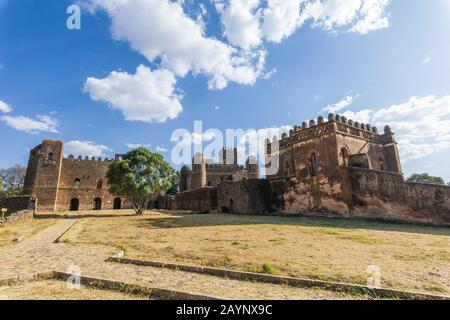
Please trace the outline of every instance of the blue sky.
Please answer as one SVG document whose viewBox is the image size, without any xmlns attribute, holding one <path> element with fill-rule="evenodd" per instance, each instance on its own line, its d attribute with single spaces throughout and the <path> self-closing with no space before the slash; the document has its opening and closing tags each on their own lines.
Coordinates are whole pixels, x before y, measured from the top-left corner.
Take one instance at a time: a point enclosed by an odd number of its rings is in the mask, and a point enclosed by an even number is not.
<svg viewBox="0 0 450 320">
<path fill-rule="evenodd" d="M 0 167 L 26 163 L 29 149 L 47 138 L 66 141 L 68 152 L 110 157 L 115 153 L 123 153 L 134 145 L 144 145 L 161 152 L 170 160 L 171 134 L 177 127 L 192 130 L 194 120 L 202 120 L 204 129 L 253 128 L 257 129 L 299 124 L 333 109 L 358 120 L 374 123 L 381 129 L 384 124 L 391 125 L 399 141 L 405 174 L 424 171 L 450 180 L 450 70 L 450 1 L 446 0 L 322 0 L 315 3 L 311 0 L 268 1 L 264 0 L 230 0 L 220 4 L 209 1 L 127 0 L 118 5 L 116 0 L 53 1 L 49 0 L 0 0 L 0 140 L 2 147 Z M 68 30 L 66 25 L 68 5 L 82 5 L 81 30 Z"/>
</svg>

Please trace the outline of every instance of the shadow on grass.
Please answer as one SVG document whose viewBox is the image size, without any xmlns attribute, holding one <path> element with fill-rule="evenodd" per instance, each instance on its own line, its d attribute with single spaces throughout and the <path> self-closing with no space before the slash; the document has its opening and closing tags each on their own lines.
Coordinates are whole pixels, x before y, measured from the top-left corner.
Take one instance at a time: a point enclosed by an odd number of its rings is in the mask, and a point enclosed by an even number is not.
<svg viewBox="0 0 450 320">
<path fill-rule="evenodd" d="M 302 216 L 255 215 L 215 214 L 200 214 L 160 211 L 164 215 L 151 217 L 145 216 L 138 223 L 138 227 L 159 228 L 164 228 L 168 229 L 175 228 L 187 228 L 194 227 L 198 228 L 211 226 L 240 225 L 260 225 L 264 224 L 277 225 L 283 225 L 326 228 L 353 229 L 359 229 L 391 231 L 420 234 L 426 234 L 450 236 L 450 227 L 431 226 L 416 224 L 408 224 L 400 222 L 395 222 L 355 218 L 350 219 L 344 218 L 337 218 Z"/>
</svg>

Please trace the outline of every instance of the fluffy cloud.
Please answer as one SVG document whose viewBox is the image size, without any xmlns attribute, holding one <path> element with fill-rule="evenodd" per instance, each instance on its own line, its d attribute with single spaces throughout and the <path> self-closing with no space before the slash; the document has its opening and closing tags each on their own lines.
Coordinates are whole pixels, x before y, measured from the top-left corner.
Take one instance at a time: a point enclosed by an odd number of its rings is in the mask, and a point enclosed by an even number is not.
<svg viewBox="0 0 450 320">
<path fill-rule="evenodd" d="M 401 154 L 404 160 L 417 159 L 422 158 L 436 152 L 450 148 L 450 95 L 438 97 L 431 95 L 424 97 L 411 97 L 408 102 L 376 110 L 371 109 L 367 109 L 357 112 L 347 111 L 343 113 L 346 117 L 366 123 L 371 123 L 381 128 L 386 125 L 390 125 L 395 133 L 398 141 Z"/>
<path fill-rule="evenodd" d="M 353 103 L 354 99 L 358 97 L 359 96 L 347 96 L 346 98 L 342 100 L 337 103 L 329 105 L 322 110 L 323 112 L 334 113 L 335 113 L 349 106 Z"/>
<path fill-rule="evenodd" d="M 49 116 L 45 115 L 38 115 L 35 120 L 28 117 L 22 116 L 13 116 L 5 115 L 0 118 L 1 122 L 2 121 L 12 128 L 32 134 L 37 134 L 41 132 L 45 132 L 56 133 L 58 132 L 57 128 L 58 122 L 57 120 Z"/>
<path fill-rule="evenodd" d="M 98 145 L 93 142 L 89 141 L 82 141 L 75 140 L 65 143 L 65 154 L 79 155 L 93 157 L 106 157 L 110 153 L 114 151 L 108 147 L 104 145 Z"/>
<path fill-rule="evenodd" d="M 261 44 L 264 39 L 270 42 L 278 43 L 291 35 L 299 28 L 309 23 L 314 28 L 321 28 L 331 31 L 336 32 L 341 30 L 363 34 L 388 27 L 389 21 L 386 9 L 389 4 L 389 0 L 227 0 L 216 5 L 225 29 L 225 34 L 231 44 L 247 49 Z"/>
<path fill-rule="evenodd" d="M 169 119 L 175 119 L 182 110 L 181 101 L 182 95 L 175 90 L 176 79 L 172 72 L 164 69 L 152 71 L 148 68 L 142 65 L 137 68 L 136 74 L 132 75 L 125 72 L 113 72 L 107 77 L 103 79 L 87 78 L 85 85 L 85 90 L 94 101 L 102 101 L 107 103 L 113 108 L 121 111 L 127 121 L 157 122 L 162 123 Z"/>
<path fill-rule="evenodd" d="M 157 146 L 156 148 L 156 152 L 158 152 L 163 153 L 168 151 L 169 150 L 165 148 L 160 146 Z"/>
<path fill-rule="evenodd" d="M 12 111 L 12 109 L 9 105 L 4 102 L 0 100 L 0 112 L 4 113 L 8 113 Z"/>
<path fill-rule="evenodd" d="M 140 53 L 152 62 L 159 61 L 162 67 L 171 70 L 178 76 L 184 77 L 188 72 L 207 75 L 210 79 L 208 85 L 211 89 L 222 89 L 231 81 L 243 84 L 253 84 L 262 72 L 264 52 L 260 50 L 251 53 L 238 51 L 230 45 L 213 38 L 206 37 L 203 26 L 186 15 L 180 3 L 167 0 L 85 0 L 91 10 L 101 9 L 106 11 L 112 20 L 111 32 L 114 39 L 128 42 L 134 50 Z"/>
<path fill-rule="evenodd" d="M 231 44 L 247 49 L 261 44 L 261 34 L 259 18 L 260 18 L 260 10 L 256 11 L 261 1 L 259 0 L 231 0 L 226 4 L 219 2 L 216 3 L 216 8 L 221 16 L 221 20 L 225 27 L 225 35 Z"/>
</svg>

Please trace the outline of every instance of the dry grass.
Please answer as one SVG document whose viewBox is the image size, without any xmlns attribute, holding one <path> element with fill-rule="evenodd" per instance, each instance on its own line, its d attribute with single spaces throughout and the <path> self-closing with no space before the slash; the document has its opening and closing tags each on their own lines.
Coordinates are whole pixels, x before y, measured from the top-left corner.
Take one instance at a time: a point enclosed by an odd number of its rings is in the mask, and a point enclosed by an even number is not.
<svg viewBox="0 0 450 320">
<path fill-rule="evenodd" d="M 0 300 L 139 300 L 144 298 L 138 296 L 130 295 L 123 293 L 105 290 L 99 290 L 82 286 L 79 290 L 69 288 L 65 282 L 52 280 L 45 280 L 47 281 L 31 282 L 9 286 L 0 287 Z"/>
<path fill-rule="evenodd" d="M 450 294 L 450 229 L 355 220 L 336 220 L 318 218 L 220 215 L 167 214 L 154 212 L 139 216 L 92 219 L 82 219 L 62 240 L 66 242 L 108 244 L 125 251 L 125 257 L 227 268 L 239 270 L 362 284 L 366 284 L 368 265 L 377 265 L 381 270 L 383 287 L 443 294 Z"/>
<path fill-rule="evenodd" d="M 22 238 L 26 238 L 31 236 L 55 223 L 57 221 L 54 219 L 32 219 L 34 220 L 21 221 L 14 223 L 4 225 L 0 225 L 0 247 L 8 245 L 12 243 L 15 239 Z"/>
</svg>

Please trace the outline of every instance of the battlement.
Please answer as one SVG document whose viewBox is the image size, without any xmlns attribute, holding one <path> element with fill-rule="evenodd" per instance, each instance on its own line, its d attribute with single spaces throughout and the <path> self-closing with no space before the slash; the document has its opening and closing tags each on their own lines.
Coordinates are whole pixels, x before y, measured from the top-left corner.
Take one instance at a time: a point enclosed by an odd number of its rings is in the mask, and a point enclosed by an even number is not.
<svg viewBox="0 0 450 320">
<path fill-rule="evenodd" d="M 71 161 L 75 161 L 88 162 L 86 161 L 93 162 L 112 162 L 117 160 L 113 158 L 111 159 L 99 157 L 91 157 L 91 158 L 87 156 L 84 157 L 80 155 L 76 159 L 75 156 L 71 154 L 67 157 L 64 158 L 64 160 Z"/>
<path fill-rule="evenodd" d="M 300 126 L 296 126 L 287 133 L 282 134 L 281 140 L 279 140 L 277 136 L 273 136 L 272 141 L 268 139 L 266 140 L 267 150 L 270 154 L 272 144 L 278 141 L 280 150 L 291 146 L 297 143 L 306 141 L 326 135 L 334 133 L 338 133 L 365 140 L 371 142 L 380 144 L 384 142 L 383 136 L 393 136 L 389 126 L 385 126 L 385 135 L 380 135 L 377 128 L 369 124 L 362 123 L 348 119 L 344 116 L 329 114 L 327 122 L 321 115 L 315 120 L 310 120 L 309 123 L 303 122 Z"/>
</svg>

